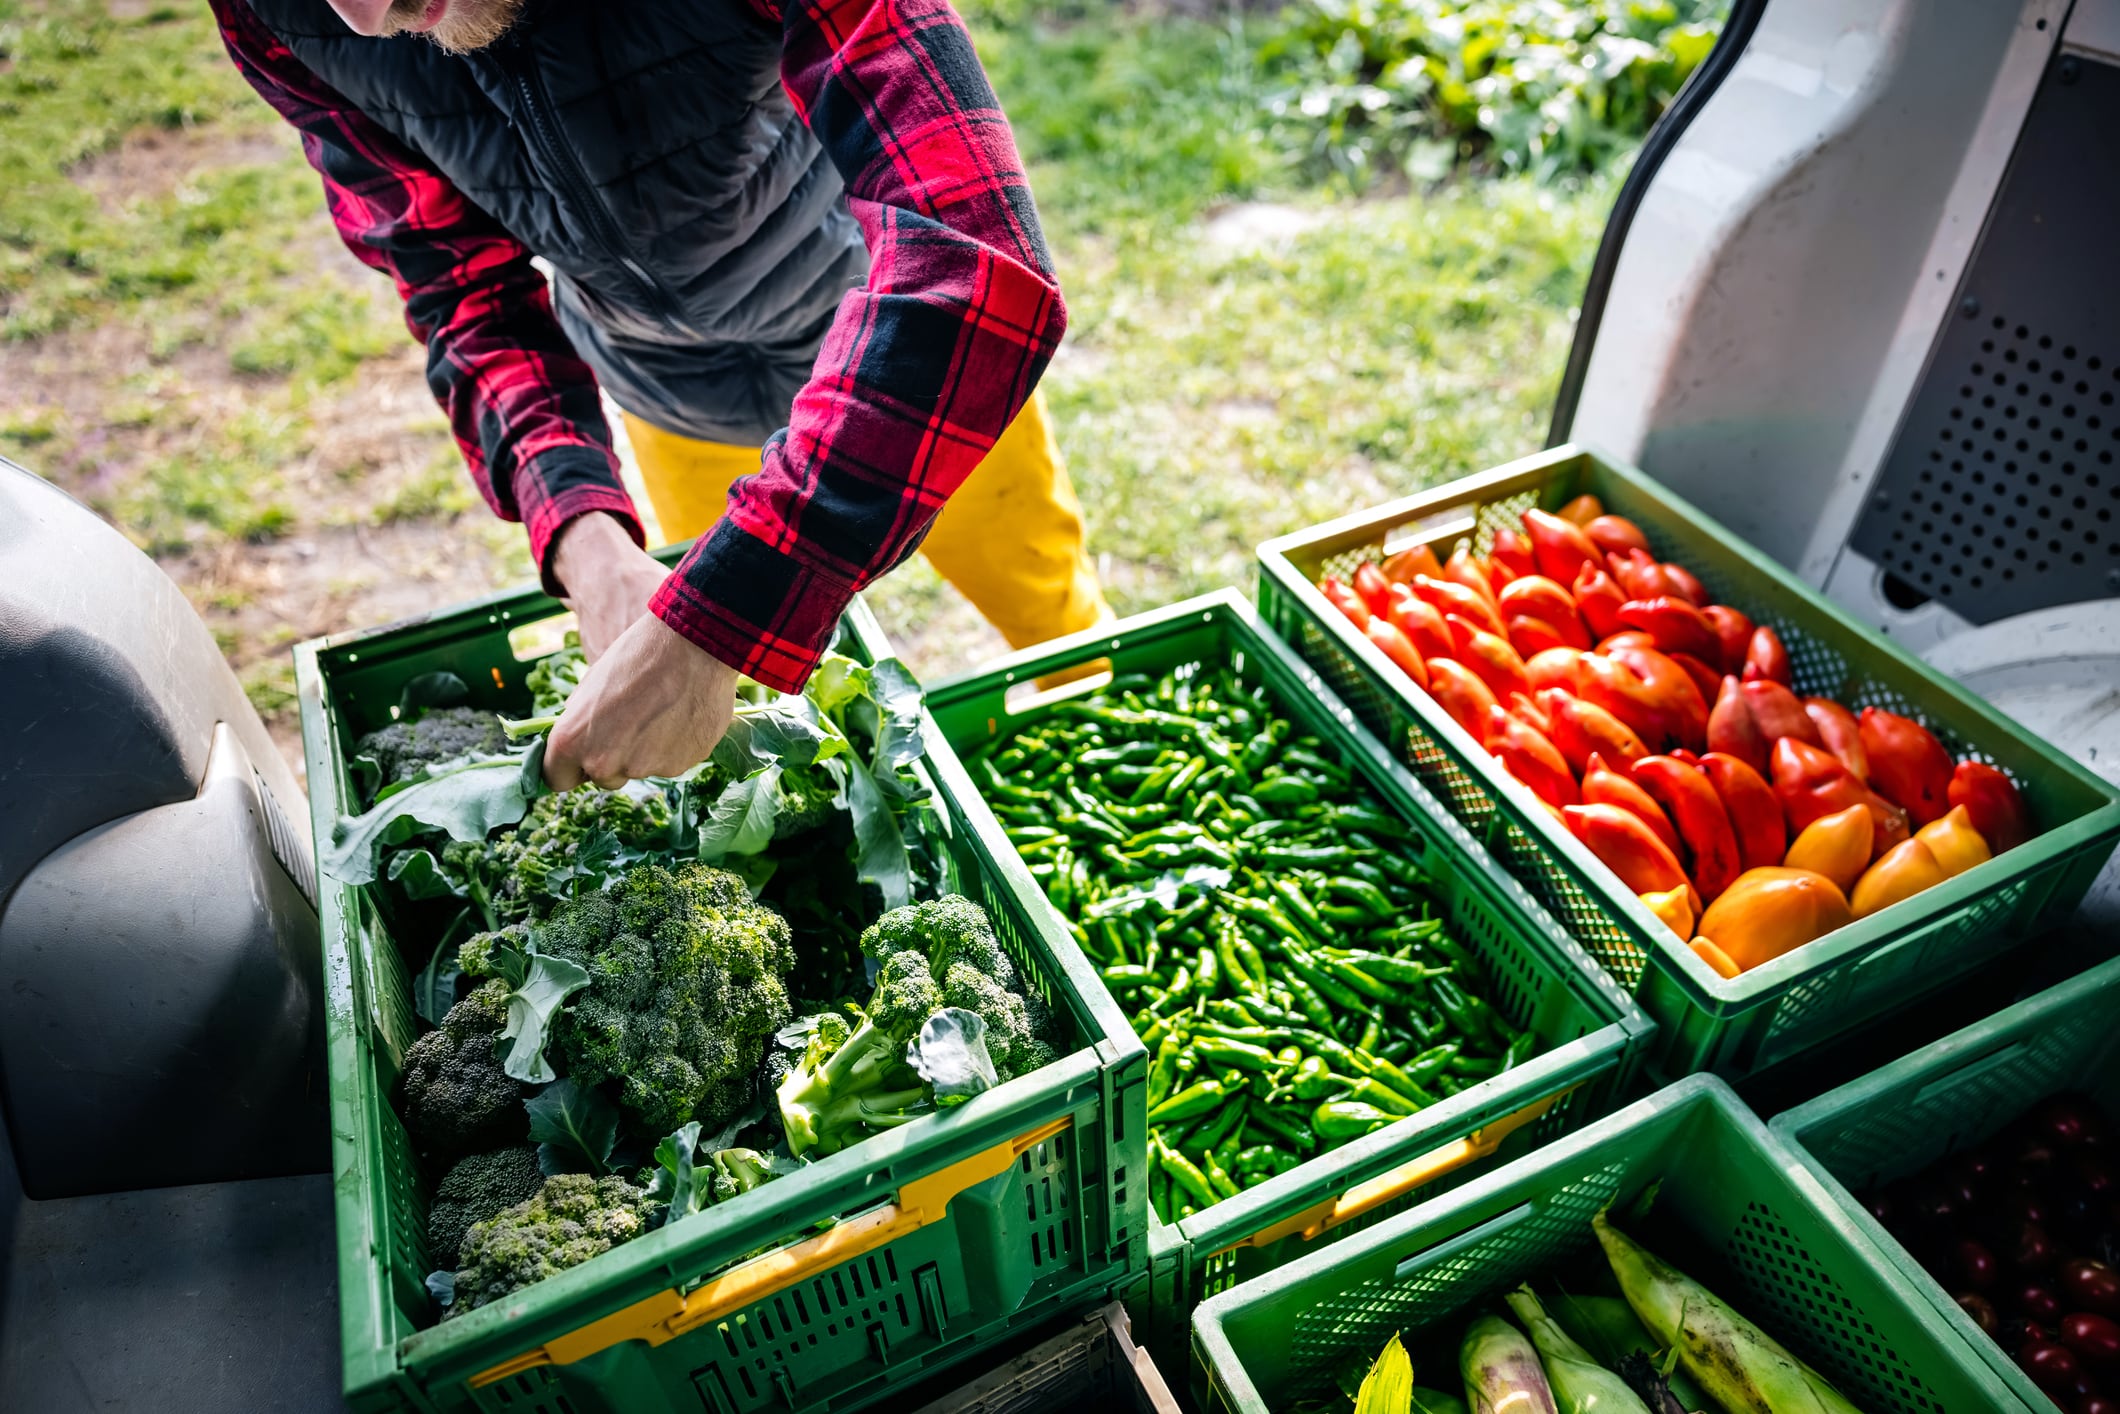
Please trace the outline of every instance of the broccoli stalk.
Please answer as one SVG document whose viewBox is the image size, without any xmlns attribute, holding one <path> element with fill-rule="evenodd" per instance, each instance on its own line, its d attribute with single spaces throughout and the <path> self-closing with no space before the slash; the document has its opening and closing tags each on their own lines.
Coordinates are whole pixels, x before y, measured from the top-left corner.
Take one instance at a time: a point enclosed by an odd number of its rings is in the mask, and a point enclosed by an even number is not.
<svg viewBox="0 0 2120 1414">
<path fill-rule="evenodd" d="M 868 1129 L 902 1124 L 925 1112 L 926 1090 L 905 1063 L 906 1047 L 930 1015 L 944 1003 L 923 954 L 908 951 L 891 954 L 879 971 L 875 991 L 860 1023 L 849 1032 L 841 1018 L 831 1014 L 818 1018 L 802 1062 L 782 1080 L 776 1093 L 791 1153 L 799 1157 L 812 1149 L 826 1156 L 864 1138 Z"/>
</svg>

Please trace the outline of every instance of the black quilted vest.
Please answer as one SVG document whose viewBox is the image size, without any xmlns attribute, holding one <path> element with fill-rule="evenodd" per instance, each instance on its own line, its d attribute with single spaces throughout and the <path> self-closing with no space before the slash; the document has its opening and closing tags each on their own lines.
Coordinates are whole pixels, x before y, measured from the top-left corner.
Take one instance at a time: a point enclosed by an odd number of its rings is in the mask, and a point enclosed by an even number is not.
<svg viewBox="0 0 2120 1414">
<path fill-rule="evenodd" d="M 780 88 L 781 31 L 739 0 L 531 0 L 511 34 L 483 52 L 456 57 L 417 37 L 367 38 L 352 34 L 323 0 L 250 0 L 254 12 L 313 72 L 436 168 L 553 269 L 556 303 L 566 332 L 622 407 L 665 429 L 718 441 L 756 445 L 783 425 L 841 296 L 866 278 L 867 252 L 843 201 L 840 179 Z"/>
</svg>

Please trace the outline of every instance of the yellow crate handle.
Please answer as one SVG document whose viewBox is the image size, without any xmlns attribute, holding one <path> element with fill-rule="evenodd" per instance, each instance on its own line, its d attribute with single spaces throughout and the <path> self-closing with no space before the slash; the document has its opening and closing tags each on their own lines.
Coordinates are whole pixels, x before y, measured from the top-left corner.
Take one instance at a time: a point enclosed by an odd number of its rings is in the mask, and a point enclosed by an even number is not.
<svg viewBox="0 0 2120 1414">
<path fill-rule="evenodd" d="M 1416 1189 L 1495 1152 L 1509 1134 L 1544 1115 L 1567 1091 L 1538 1101 L 1467 1136 L 1424 1155 L 1230 1245 L 1224 1252 L 1243 1247 L 1263 1247 L 1293 1235 L 1312 1240 Z"/>
<path fill-rule="evenodd" d="M 1067 1129 L 1072 1120 L 1066 1116 L 900 1187 L 895 1202 L 840 1224 L 812 1238 L 754 1259 L 687 1293 L 664 1290 L 474 1375 L 467 1383 L 480 1388 L 537 1366 L 570 1364 L 631 1339 L 658 1345 L 779 1292 L 815 1274 L 860 1256 L 945 1217 L 949 1200 L 973 1186 L 1008 1170 L 1026 1151 Z"/>
</svg>

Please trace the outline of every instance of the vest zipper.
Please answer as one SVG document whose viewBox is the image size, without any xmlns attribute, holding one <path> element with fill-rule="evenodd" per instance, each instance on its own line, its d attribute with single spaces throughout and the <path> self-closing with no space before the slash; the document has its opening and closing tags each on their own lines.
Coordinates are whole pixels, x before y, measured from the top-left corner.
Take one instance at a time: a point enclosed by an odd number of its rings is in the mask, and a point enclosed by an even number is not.
<svg viewBox="0 0 2120 1414">
<path fill-rule="evenodd" d="M 525 108 L 532 136 L 574 207 L 584 213 L 596 240 L 631 276 L 637 292 L 670 329 L 680 328 L 680 306 L 674 295 L 639 261 L 607 206 L 584 174 L 572 150 L 560 139 L 556 124 L 548 115 L 549 99 L 534 60 L 520 45 L 510 45 L 509 66 Z"/>
</svg>

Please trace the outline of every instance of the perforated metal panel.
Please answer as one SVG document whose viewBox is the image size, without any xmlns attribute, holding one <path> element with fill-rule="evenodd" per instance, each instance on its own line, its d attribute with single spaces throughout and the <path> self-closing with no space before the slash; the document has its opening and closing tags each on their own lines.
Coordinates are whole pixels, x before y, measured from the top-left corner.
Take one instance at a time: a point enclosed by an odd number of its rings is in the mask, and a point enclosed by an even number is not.
<svg viewBox="0 0 2120 1414">
<path fill-rule="evenodd" d="M 2108 597 L 2120 589 L 2120 323 L 2120 268 L 2111 260 L 2111 241 L 2120 217 L 2120 191 L 2109 178 L 2120 163 L 2120 68 L 2065 53 L 2051 65 L 2024 126 L 2015 157 L 1932 361 L 1851 540 L 1853 547 L 1917 590 L 1978 624 L 2048 606 Z"/>
</svg>

